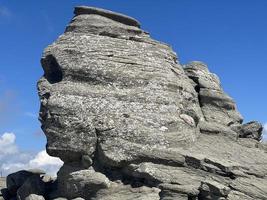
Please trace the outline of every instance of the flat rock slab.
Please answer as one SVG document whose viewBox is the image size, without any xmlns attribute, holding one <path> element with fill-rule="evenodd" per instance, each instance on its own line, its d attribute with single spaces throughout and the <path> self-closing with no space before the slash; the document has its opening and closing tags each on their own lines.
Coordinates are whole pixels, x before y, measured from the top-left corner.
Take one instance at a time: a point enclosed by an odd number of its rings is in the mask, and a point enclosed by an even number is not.
<svg viewBox="0 0 267 200">
<path fill-rule="evenodd" d="M 99 8 L 84 6 L 77 6 L 76 8 L 75 6 L 74 14 L 76 15 L 87 14 L 91 14 L 103 16 L 122 23 L 127 25 L 139 27 L 139 29 L 141 25 L 140 24 L 137 20 L 131 17 L 118 13 L 103 9 Z"/>
</svg>

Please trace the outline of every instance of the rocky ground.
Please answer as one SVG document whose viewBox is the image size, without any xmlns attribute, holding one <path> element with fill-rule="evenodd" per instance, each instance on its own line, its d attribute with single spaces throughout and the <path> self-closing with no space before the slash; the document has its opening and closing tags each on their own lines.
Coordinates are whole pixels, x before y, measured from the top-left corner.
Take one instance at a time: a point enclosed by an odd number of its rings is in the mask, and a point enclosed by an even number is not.
<svg viewBox="0 0 267 200">
<path fill-rule="evenodd" d="M 261 142 L 262 126 L 257 120 L 245 124 L 233 99 L 224 92 L 217 75 L 213 74 L 204 63 L 196 61 L 184 65 L 180 64 L 175 53 L 168 45 L 152 39 L 148 33 L 140 28 L 140 23 L 131 17 L 105 10 L 83 6 L 75 8 L 75 15 L 62 35 L 52 44 L 46 48 L 41 60 L 45 75 L 38 81 L 38 91 L 41 103 L 40 118 L 43 130 L 47 137 L 47 151 L 50 155 L 60 157 L 64 162 L 56 180 L 48 177 L 39 171 L 23 171 L 7 176 L 6 199 L 74 199 L 97 200 L 213 200 L 267 200 L 267 147 Z"/>
</svg>

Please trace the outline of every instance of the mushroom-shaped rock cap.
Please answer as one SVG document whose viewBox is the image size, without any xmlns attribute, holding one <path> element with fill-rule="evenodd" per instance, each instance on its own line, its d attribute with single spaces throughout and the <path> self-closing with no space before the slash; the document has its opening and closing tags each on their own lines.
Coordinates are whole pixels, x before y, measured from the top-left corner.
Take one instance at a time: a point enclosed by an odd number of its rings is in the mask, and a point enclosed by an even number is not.
<svg viewBox="0 0 267 200">
<path fill-rule="evenodd" d="M 193 61 L 186 65 L 186 68 L 188 68 L 197 70 L 209 72 L 207 65 L 203 62 L 199 61 Z"/>
<path fill-rule="evenodd" d="M 77 15 L 87 14 L 91 14 L 100 15 L 109 18 L 113 20 L 130 26 L 134 26 L 140 28 L 140 23 L 135 19 L 131 17 L 118 13 L 103 9 L 99 8 L 92 7 L 86 6 L 78 6 L 76 7 L 75 8 L 74 13 L 77 17 Z"/>
</svg>

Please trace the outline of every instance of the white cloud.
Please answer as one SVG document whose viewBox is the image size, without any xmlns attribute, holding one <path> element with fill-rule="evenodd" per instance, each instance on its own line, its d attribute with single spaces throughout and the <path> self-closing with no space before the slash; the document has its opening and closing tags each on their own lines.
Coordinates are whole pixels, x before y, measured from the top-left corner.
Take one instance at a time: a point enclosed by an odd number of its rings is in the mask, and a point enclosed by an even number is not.
<svg viewBox="0 0 267 200">
<path fill-rule="evenodd" d="M 42 169 L 52 176 L 55 176 L 59 168 L 62 166 L 63 162 L 58 158 L 52 157 L 47 154 L 45 150 L 41 151 L 36 154 L 21 151 L 15 142 L 16 137 L 14 133 L 4 133 L 0 138 L 0 171 L 4 174 L 2 175 L 7 175 L 16 171 L 24 169 Z"/>
<path fill-rule="evenodd" d="M 0 160 L 1 158 L 2 157 L 10 154 L 14 154 L 18 153 L 18 149 L 15 143 L 15 138 L 16 138 L 14 134 L 12 133 L 4 133 L 0 138 Z"/>
<path fill-rule="evenodd" d="M 53 157 L 49 156 L 45 150 L 41 151 L 33 158 L 33 159 L 29 161 L 28 166 L 29 164 L 29 168 L 38 168 L 43 169 L 48 173 L 54 175 L 56 175 L 56 173 L 58 170 L 63 164 L 63 162 L 58 158 Z"/>
</svg>

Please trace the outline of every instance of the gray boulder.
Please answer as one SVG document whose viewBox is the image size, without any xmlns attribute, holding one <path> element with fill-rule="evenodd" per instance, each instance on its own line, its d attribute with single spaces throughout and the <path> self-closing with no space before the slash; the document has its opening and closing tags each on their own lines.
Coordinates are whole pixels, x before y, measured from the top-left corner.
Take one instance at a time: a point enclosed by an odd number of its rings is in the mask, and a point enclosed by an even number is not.
<svg viewBox="0 0 267 200">
<path fill-rule="evenodd" d="M 28 178 L 34 175 L 36 175 L 40 177 L 40 175 L 45 173 L 44 171 L 35 169 L 33 170 L 22 170 L 8 175 L 6 179 L 6 182 L 7 188 L 11 196 L 16 196 L 17 191 L 24 183 Z"/>
<path fill-rule="evenodd" d="M 218 182 L 209 180 L 206 180 L 201 183 L 200 194 L 200 196 L 205 199 L 226 198 L 230 192 L 231 190 L 231 189 L 223 184 L 222 184 Z"/>
<path fill-rule="evenodd" d="M 242 123 L 243 119 L 241 115 L 237 110 L 236 105 L 232 98 L 227 95 L 223 90 L 220 83 L 218 76 L 210 72 L 205 64 L 201 62 L 195 61 L 184 66 L 184 69 L 189 78 L 193 80 L 195 85 L 195 89 L 198 93 L 199 101 L 205 120 L 210 122 L 214 122 L 225 125 L 238 124 Z"/>
<path fill-rule="evenodd" d="M 262 135 L 263 127 L 260 122 L 254 121 L 252 121 L 245 124 L 239 125 L 235 125 L 231 126 L 231 129 L 238 133 L 239 137 L 242 138 L 251 138 L 260 141 L 262 139 Z"/>
<path fill-rule="evenodd" d="M 254 199 L 267 199 L 267 179 L 251 178 L 250 177 L 246 178 L 241 177 L 236 179 L 229 185 L 235 190 L 240 192 Z"/>
<path fill-rule="evenodd" d="M 80 169 L 66 165 L 64 165 L 60 170 L 58 173 L 58 185 L 60 197 L 61 196 L 68 197 L 66 198 L 71 199 L 81 197 L 85 198 L 90 196 L 96 192 L 97 191 L 104 188 L 108 188 L 110 184 L 109 180 L 104 174 L 94 171 L 94 169 Z"/>
<path fill-rule="evenodd" d="M 113 182 L 108 189 L 102 189 L 96 192 L 96 194 L 90 199 L 95 200 L 133 200 L 131 199 L 138 200 L 159 200 L 159 194 L 160 190 L 158 188 L 145 186 L 133 187 L 129 184 L 124 184 L 116 182 Z"/>
<path fill-rule="evenodd" d="M 36 174 L 38 175 L 35 174 L 27 178 L 27 179 L 23 184 L 17 191 L 17 200 L 23 200 L 27 198 L 27 196 L 29 200 L 34 198 L 38 199 L 45 195 L 45 184 L 41 178 L 40 175 Z"/>
<path fill-rule="evenodd" d="M 99 8 L 84 6 L 77 6 L 75 9 L 74 13 L 76 16 L 81 15 L 96 15 L 103 16 L 107 18 L 109 18 L 113 20 L 130 26 L 134 26 L 140 28 L 140 23 L 135 19 L 125 15 L 118 13 L 117 13 Z"/>
<path fill-rule="evenodd" d="M 237 140 L 238 136 L 239 136 L 237 132 L 234 131 L 228 126 L 223 125 L 215 122 L 201 121 L 200 121 L 199 125 L 200 131 L 202 134 L 206 134 L 217 135 L 225 136 L 234 140 Z"/>
<path fill-rule="evenodd" d="M 118 13 L 96 8 L 82 6 L 75 8 L 75 15 L 62 35 L 53 43 L 46 48 L 41 59 L 44 75 L 38 82 L 38 92 L 41 104 L 40 115 L 43 130 L 47 138 L 47 151 L 50 155 L 60 157 L 65 163 L 58 173 L 57 187 L 50 195 L 52 200 L 61 197 L 66 199 L 81 198 L 88 200 L 116 200 L 203 199 L 259 199 L 263 200 L 267 198 L 266 180 L 267 174 L 267 157 L 265 145 L 259 144 L 260 126 L 256 123 L 242 125 L 243 118 L 237 109 L 234 100 L 223 91 L 219 78 L 208 70 L 207 66 L 200 62 L 191 62 L 183 67 L 170 47 L 151 38 L 148 33 L 141 29 L 137 20 Z"/>
</svg>

